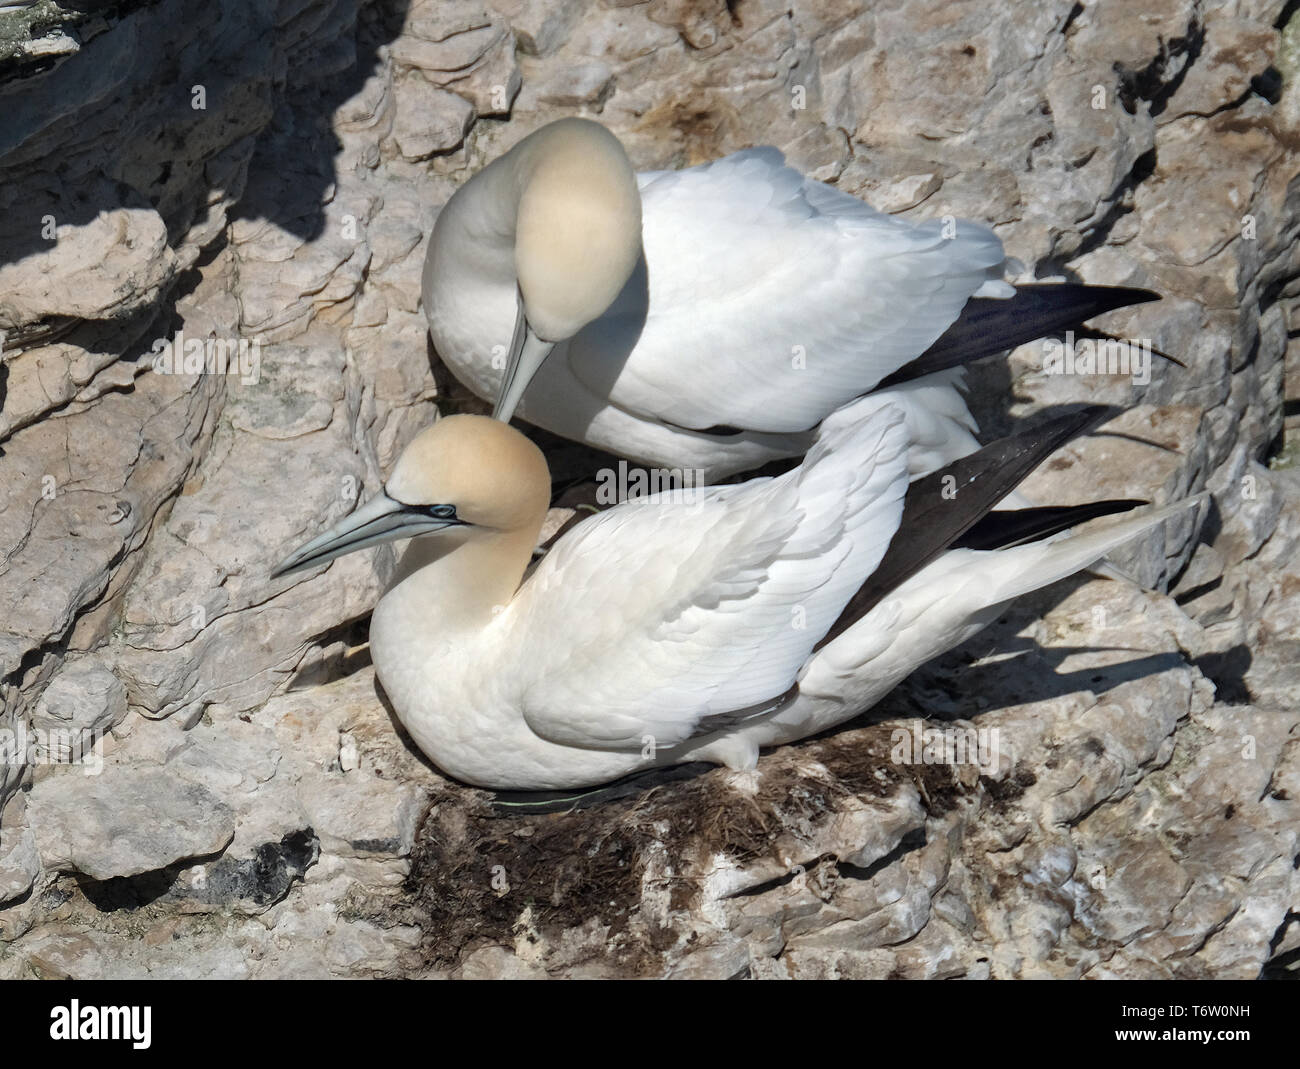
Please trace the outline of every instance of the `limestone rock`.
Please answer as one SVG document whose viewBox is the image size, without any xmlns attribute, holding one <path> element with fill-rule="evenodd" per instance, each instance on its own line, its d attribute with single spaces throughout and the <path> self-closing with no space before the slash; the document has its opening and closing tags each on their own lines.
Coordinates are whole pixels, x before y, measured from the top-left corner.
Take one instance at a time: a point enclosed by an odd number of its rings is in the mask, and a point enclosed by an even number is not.
<svg viewBox="0 0 1300 1069">
<path fill-rule="evenodd" d="M 0 764 L 0 970 L 4 976 L 269 976 L 1247 977 L 1285 969 L 1296 952 L 1300 488 L 1293 431 L 1300 238 L 1297 145 L 1300 20 L 1284 3 L 996 4 L 799 5 L 565 0 L 414 0 L 397 14 L 353 0 L 161 0 L 97 13 L 65 4 L 37 36 L 10 41 L 0 93 L 0 466 L 0 741 L 59 729 L 99 739 L 100 777 L 36 747 Z M 1054 458 L 1023 489 L 1045 503 L 1116 496 L 1166 500 L 1208 488 L 1211 507 L 1114 555 L 1143 585 L 1076 577 L 1014 605 L 984 634 L 915 673 L 862 722 L 762 758 L 755 773 L 704 772 L 567 815 L 529 817 L 447 781 L 414 752 L 387 712 L 365 654 L 365 620 L 393 558 L 384 550 L 272 583 L 266 577 L 288 547 L 335 521 L 377 488 L 403 445 L 439 411 L 480 410 L 431 354 L 419 300 L 423 248 L 439 209 L 463 179 L 546 120 L 598 114 L 644 169 L 689 166 L 753 144 L 776 144 L 793 165 L 906 218 L 975 217 L 1004 239 L 1017 280 L 1061 278 L 1156 288 L 1165 299 L 1094 323 L 1117 338 L 1165 352 L 1139 374 L 1047 374 L 1043 342 L 973 368 L 971 403 L 986 436 L 1078 400 L 1112 402 L 1125 414 Z M 892 759 L 900 737 L 984 741 L 996 754 L 984 763 Z M 158 364 L 159 347 L 181 335 L 245 361 L 188 375 Z M 590 454 L 548 442 L 557 479 L 584 474 Z M 162 75 L 140 55 L 172 57 Z"/>
<path fill-rule="evenodd" d="M 475 118 L 475 107 L 458 95 L 437 88 L 417 79 L 400 98 L 394 135 L 402 155 L 409 160 L 423 160 L 437 153 L 446 153 L 459 148 Z"/>
<path fill-rule="evenodd" d="M 25 820 L 25 799 L 19 795 L 11 799 L 0 815 L 3 819 L 0 825 L 0 906 L 26 895 L 33 885 L 41 870 L 40 859 L 34 837 Z"/>
<path fill-rule="evenodd" d="M 49 760 L 57 762 L 80 758 L 87 748 L 109 730 L 121 723 L 127 714 L 126 689 L 119 679 L 107 668 L 90 658 L 66 666 L 43 691 L 31 718 L 32 728 L 45 736 Z"/>
<path fill-rule="evenodd" d="M 46 869 L 76 872 L 100 881 L 154 871 L 186 859 L 217 854 L 229 844 L 235 830 L 232 810 L 208 789 L 157 769 L 108 766 L 100 776 L 83 776 L 70 772 L 48 777 L 34 787 L 29 799 L 29 814 Z"/>
</svg>

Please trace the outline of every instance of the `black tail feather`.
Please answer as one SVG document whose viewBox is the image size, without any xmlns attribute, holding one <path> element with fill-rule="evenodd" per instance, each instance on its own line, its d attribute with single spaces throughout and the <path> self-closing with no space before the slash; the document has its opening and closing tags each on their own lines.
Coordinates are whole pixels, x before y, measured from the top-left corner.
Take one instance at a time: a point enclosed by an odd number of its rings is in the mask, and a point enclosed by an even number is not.
<svg viewBox="0 0 1300 1069">
<path fill-rule="evenodd" d="M 1150 290 L 1128 287 L 1096 286 L 1068 283 L 1060 284 L 1037 283 L 1016 286 L 1016 295 L 1008 299 L 972 298 L 967 302 L 959 317 L 927 351 L 882 381 L 880 386 L 894 385 L 1005 351 L 1026 342 L 1078 327 L 1091 318 L 1116 309 L 1160 299 L 1160 295 Z"/>
<path fill-rule="evenodd" d="M 1119 413 L 1118 407 L 1091 405 L 1048 421 L 1039 426 L 989 444 L 978 451 L 913 482 L 906 493 L 901 523 L 880 563 L 846 605 L 839 617 L 815 648 L 825 645 L 851 626 L 893 590 L 948 549 L 972 528 L 1035 467 L 1062 445 Z"/>
<path fill-rule="evenodd" d="M 1093 519 L 1129 511 L 1150 503 L 1144 500 L 1128 499 L 1112 499 L 1071 506 L 1036 507 L 1012 510 L 990 511 L 960 537 L 950 547 L 986 550 L 1009 548 L 1048 537 Z"/>
</svg>

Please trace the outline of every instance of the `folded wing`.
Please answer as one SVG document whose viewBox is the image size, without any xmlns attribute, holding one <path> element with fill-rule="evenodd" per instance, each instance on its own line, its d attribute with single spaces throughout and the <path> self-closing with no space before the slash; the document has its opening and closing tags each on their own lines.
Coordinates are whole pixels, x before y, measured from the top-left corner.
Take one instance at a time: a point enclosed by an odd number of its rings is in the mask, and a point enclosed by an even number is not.
<svg viewBox="0 0 1300 1069">
<path fill-rule="evenodd" d="M 768 702 L 788 691 L 811 650 L 880 559 L 898 525 L 907 483 L 905 421 L 895 408 L 877 405 L 864 421 L 839 424 L 823 435 L 803 467 L 776 479 L 692 491 L 615 507 L 582 524 L 550 550 L 508 610 L 521 654 L 532 670 L 521 702 L 526 720 L 539 736 L 568 745 L 618 749 L 643 746 L 647 735 L 661 748 L 689 739 L 708 718 Z M 557 633 L 569 636 L 564 645 L 528 639 Z"/>
<path fill-rule="evenodd" d="M 986 227 L 966 221 L 936 220 L 918 224 L 896 219 L 786 166 L 778 150 L 759 147 L 684 171 L 642 173 L 644 261 L 613 306 L 567 345 L 571 371 L 594 392 L 633 413 L 695 430 L 726 426 L 781 433 L 803 431 L 920 355 L 949 328 L 971 296 L 1013 293 L 1001 279 L 1004 256 L 1000 240 Z M 690 369 L 682 369 L 681 352 L 707 353 Z"/>
</svg>

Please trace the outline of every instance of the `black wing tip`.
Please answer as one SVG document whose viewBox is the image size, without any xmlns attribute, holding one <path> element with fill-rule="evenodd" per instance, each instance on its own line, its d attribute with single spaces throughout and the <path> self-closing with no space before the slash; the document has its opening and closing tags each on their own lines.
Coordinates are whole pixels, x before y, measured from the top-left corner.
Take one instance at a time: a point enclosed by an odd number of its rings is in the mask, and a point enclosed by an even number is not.
<svg viewBox="0 0 1300 1069">
<path fill-rule="evenodd" d="M 1040 506 L 989 512 L 953 543 L 951 547 L 986 551 L 1010 548 L 1041 540 L 1092 520 L 1131 511 L 1151 502 L 1139 499 L 1107 499 L 1071 506 Z"/>
<path fill-rule="evenodd" d="M 1133 307 L 1162 300 L 1164 295 L 1148 288 L 1077 283 L 1030 283 L 1015 285 L 1016 293 L 1044 303 L 1040 307 L 1051 309 L 1058 321 L 1046 335 L 1069 328 L 1077 329 L 1092 319 L 1126 307 Z"/>
<path fill-rule="evenodd" d="M 893 589 L 905 582 L 965 535 L 1033 470 L 1063 445 L 1087 433 L 1123 411 L 1118 405 L 1088 404 L 1075 407 L 1026 430 L 1004 438 L 910 483 L 899 528 L 874 572 L 867 578 L 814 649 L 819 649 L 849 628 Z M 899 537 L 899 532 L 915 523 L 915 537 Z M 945 501 L 941 512 L 936 512 L 936 502 Z"/>
<path fill-rule="evenodd" d="M 1090 318 L 1109 310 L 1149 303 L 1162 300 L 1164 296 L 1156 291 L 1141 287 L 1135 287 L 1066 282 L 1060 283 L 1034 282 L 1013 285 L 1017 292 L 1076 300 L 1085 296 L 1089 303 L 1096 305 L 1099 310 L 1087 312 L 1081 318 Z"/>
<path fill-rule="evenodd" d="M 1163 299 L 1163 295 L 1155 291 L 1138 287 L 1113 287 L 1129 295 L 1129 303 L 1134 305 L 1155 302 Z"/>
<path fill-rule="evenodd" d="M 1011 437 L 1034 443 L 1057 437 L 1061 444 L 1087 433 L 1122 414 L 1126 410 L 1121 406 L 1096 403 L 1090 403 L 1071 408 Z"/>
<path fill-rule="evenodd" d="M 1095 317 L 1125 307 L 1161 300 L 1163 295 L 1148 289 L 1135 287 L 1043 282 L 1016 284 L 1014 298 L 972 298 L 949 328 L 923 353 L 882 380 L 876 387 L 894 386 L 933 373 L 969 363 L 1041 338 L 1059 335 L 1064 329 L 1075 329 Z"/>
<path fill-rule="evenodd" d="M 1018 470 L 1002 491 L 989 501 L 989 509 L 993 507 L 1035 468 L 1059 449 L 1076 439 L 1089 434 L 1118 416 L 1125 410 L 1120 406 L 1101 404 L 1085 404 L 1069 409 L 1036 424 L 1028 429 L 991 443 L 971 456 L 979 464 L 979 458 L 996 456 L 1001 450 L 1004 466 L 1015 466 Z M 993 474 L 986 470 L 983 474 Z"/>
</svg>

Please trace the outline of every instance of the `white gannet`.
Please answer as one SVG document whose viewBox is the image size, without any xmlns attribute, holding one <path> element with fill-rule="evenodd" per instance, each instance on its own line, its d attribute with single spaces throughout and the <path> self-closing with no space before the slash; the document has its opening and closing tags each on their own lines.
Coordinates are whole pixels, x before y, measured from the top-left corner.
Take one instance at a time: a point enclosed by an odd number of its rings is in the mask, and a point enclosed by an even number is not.
<svg viewBox="0 0 1300 1069">
<path fill-rule="evenodd" d="M 688 170 L 635 173 L 619 139 L 597 122 L 570 117 L 532 133 L 460 186 L 437 216 L 421 278 L 423 304 L 434 346 L 452 372 L 508 422 L 514 412 L 535 425 L 651 466 L 700 470 L 708 481 L 807 451 L 814 429 L 829 413 L 883 383 L 920 379 L 896 390 L 909 422 L 911 474 L 916 477 L 976 448 L 975 423 L 958 388 L 963 363 L 1079 323 L 1102 312 L 1157 297 L 1145 290 L 1061 284 L 1014 287 L 1002 280 L 1006 258 L 1000 241 L 989 227 L 948 218 L 918 224 L 893 217 L 788 167 L 776 148 L 754 148 Z"/>
<path fill-rule="evenodd" d="M 869 707 L 915 667 L 967 638 L 993 619 L 1005 602 L 1089 565 L 1123 542 L 1188 505 L 1184 502 L 1059 540 L 1026 541 L 1141 502 L 987 514 L 990 506 L 1044 456 L 1091 421 L 1095 409 L 1004 440 L 908 486 L 906 415 L 888 399 L 872 394 L 828 418 L 803 465 L 775 478 L 665 493 L 617 505 L 578 524 L 523 578 L 548 506 L 550 477 L 542 453 L 518 431 L 485 416 L 448 415 L 420 433 L 402 453 L 383 491 L 285 559 L 274 575 L 310 569 L 368 545 L 411 538 L 370 621 L 372 662 L 398 717 L 420 749 L 444 772 L 475 786 L 509 790 L 556 790 L 601 784 L 648 767 L 698 761 L 753 768 L 760 748 L 790 742 L 847 721 Z"/>
</svg>

